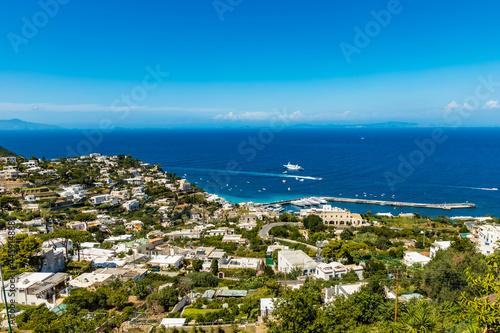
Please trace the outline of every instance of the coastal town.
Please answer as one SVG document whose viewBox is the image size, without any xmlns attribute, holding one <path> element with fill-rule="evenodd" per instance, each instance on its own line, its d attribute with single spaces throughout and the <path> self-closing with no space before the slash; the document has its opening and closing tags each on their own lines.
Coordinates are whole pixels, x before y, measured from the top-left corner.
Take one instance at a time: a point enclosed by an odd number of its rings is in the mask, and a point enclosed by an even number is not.
<svg viewBox="0 0 500 333">
<path fill-rule="evenodd" d="M 493 216 L 444 216 L 439 209 L 434 217 L 416 213 L 393 215 L 380 206 L 380 212 L 352 212 L 322 198 L 303 198 L 294 211 L 281 205 L 247 202 L 233 203 L 203 190 L 179 175 L 128 155 L 107 156 L 97 153 L 66 158 L 24 157 L 4 150 L 0 159 L 0 263 L 2 267 L 4 286 L 1 327 L 33 332 L 390 332 L 406 332 L 417 311 L 422 311 L 431 327 L 427 332 L 463 332 L 466 326 L 489 321 L 480 315 L 486 306 L 495 306 L 496 298 L 489 297 L 500 290 L 498 279 L 500 220 Z"/>
</svg>

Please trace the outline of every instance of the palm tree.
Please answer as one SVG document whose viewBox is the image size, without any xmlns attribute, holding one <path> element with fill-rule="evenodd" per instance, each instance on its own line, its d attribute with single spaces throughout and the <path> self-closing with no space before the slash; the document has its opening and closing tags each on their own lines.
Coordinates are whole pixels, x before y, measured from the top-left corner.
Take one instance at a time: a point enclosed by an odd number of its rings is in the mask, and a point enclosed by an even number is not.
<svg viewBox="0 0 500 333">
<path fill-rule="evenodd" d="M 432 312 L 429 302 L 425 300 L 412 300 L 408 305 L 407 309 L 403 313 L 400 320 L 397 324 L 398 332 L 421 333 L 426 333 L 433 332 L 437 326 L 436 318 Z"/>
</svg>

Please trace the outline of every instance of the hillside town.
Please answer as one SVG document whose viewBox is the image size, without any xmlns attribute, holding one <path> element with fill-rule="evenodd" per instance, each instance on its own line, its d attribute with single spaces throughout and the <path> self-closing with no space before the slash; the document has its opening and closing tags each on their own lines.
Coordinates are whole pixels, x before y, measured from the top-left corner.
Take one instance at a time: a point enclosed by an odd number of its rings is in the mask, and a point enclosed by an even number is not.
<svg viewBox="0 0 500 333">
<path fill-rule="evenodd" d="M 417 213 L 394 215 L 385 211 L 357 213 L 318 201 L 315 206 L 296 210 L 251 202 L 232 203 L 214 194 L 207 193 L 185 179 L 162 168 L 125 155 L 109 156 L 96 153 L 86 156 L 52 159 L 16 156 L 0 157 L 0 257 L 6 294 L 2 299 L 8 309 L 3 311 L 1 326 L 36 332 L 394 332 L 407 332 L 418 311 L 423 312 L 430 327 L 426 332 L 445 332 L 438 329 L 489 321 L 481 315 L 486 307 L 494 307 L 496 291 L 500 290 L 498 279 L 500 220 L 492 216 L 425 216 Z"/>
</svg>

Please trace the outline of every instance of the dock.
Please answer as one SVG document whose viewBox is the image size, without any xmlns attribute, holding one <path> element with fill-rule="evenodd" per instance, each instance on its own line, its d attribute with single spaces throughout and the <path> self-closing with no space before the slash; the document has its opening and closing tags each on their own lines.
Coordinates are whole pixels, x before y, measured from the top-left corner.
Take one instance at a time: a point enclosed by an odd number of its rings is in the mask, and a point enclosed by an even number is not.
<svg viewBox="0 0 500 333">
<path fill-rule="evenodd" d="M 335 197 L 321 197 L 325 200 L 329 202 L 342 202 L 360 204 L 368 204 L 385 206 L 406 207 L 424 208 L 437 209 L 449 210 L 454 209 L 473 208 L 477 207 L 476 204 L 465 202 L 467 203 L 440 203 L 436 204 L 428 203 L 417 203 L 409 202 L 389 201 L 377 200 L 365 199 L 351 198 Z M 300 199 L 294 199 L 292 200 L 288 200 L 280 201 L 269 203 L 269 205 L 284 205 L 291 204 L 291 202 Z"/>
</svg>

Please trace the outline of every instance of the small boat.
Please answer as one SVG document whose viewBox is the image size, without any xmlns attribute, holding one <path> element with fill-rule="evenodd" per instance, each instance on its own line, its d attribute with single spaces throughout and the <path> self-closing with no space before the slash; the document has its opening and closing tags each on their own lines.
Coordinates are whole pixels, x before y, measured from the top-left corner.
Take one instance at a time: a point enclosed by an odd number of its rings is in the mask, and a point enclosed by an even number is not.
<svg viewBox="0 0 500 333">
<path fill-rule="evenodd" d="M 289 164 L 283 165 L 286 169 L 291 170 L 298 171 L 302 171 L 305 169 L 298 165 L 299 164 L 294 165 L 289 162 L 287 163 Z"/>
<path fill-rule="evenodd" d="M 393 196 L 390 198 L 395 199 L 395 195 L 391 195 Z"/>
<path fill-rule="evenodd" d="M 288 172 L 286 171 L 282 172 L 285 174 Z"/>
<path fill-rule="evenodd" d="M 289 189 L 288 187 L 288 191 L 291 191 L 290 187 Z"/>
<path fill-rule="evenodd" d="M 258 192 L 261 192 L 261 190 L 258 190 Z"/>
<path fill-rule="evenodd" d="M 282 183 L 286 183 L 286 179 L 285 181 L 283 178 Z"/>
<path fill-rule="evenodd" d="M 358 197 L 358 194 L 354 195 L 357 197 Z"/>
<path fill-rule="evenodd" d="M 250 184 L 250 181 L 247 181 L 247 184 Z"/>
<path fill-rule="evenodd" d="M 265 188 L 261 189 L 265 191 L 266 189 Z"/>
<path fill-rule="evenodd" d="M 304 179 L 302 178 L 300 179 L 299 180 L 299 181 L 304 182 Z"/>
<path fill-rule="evenodd" d="M 491 188 L 491 190 L 496 191 L 498 191 L 498 188 Z"/>
</svg>

